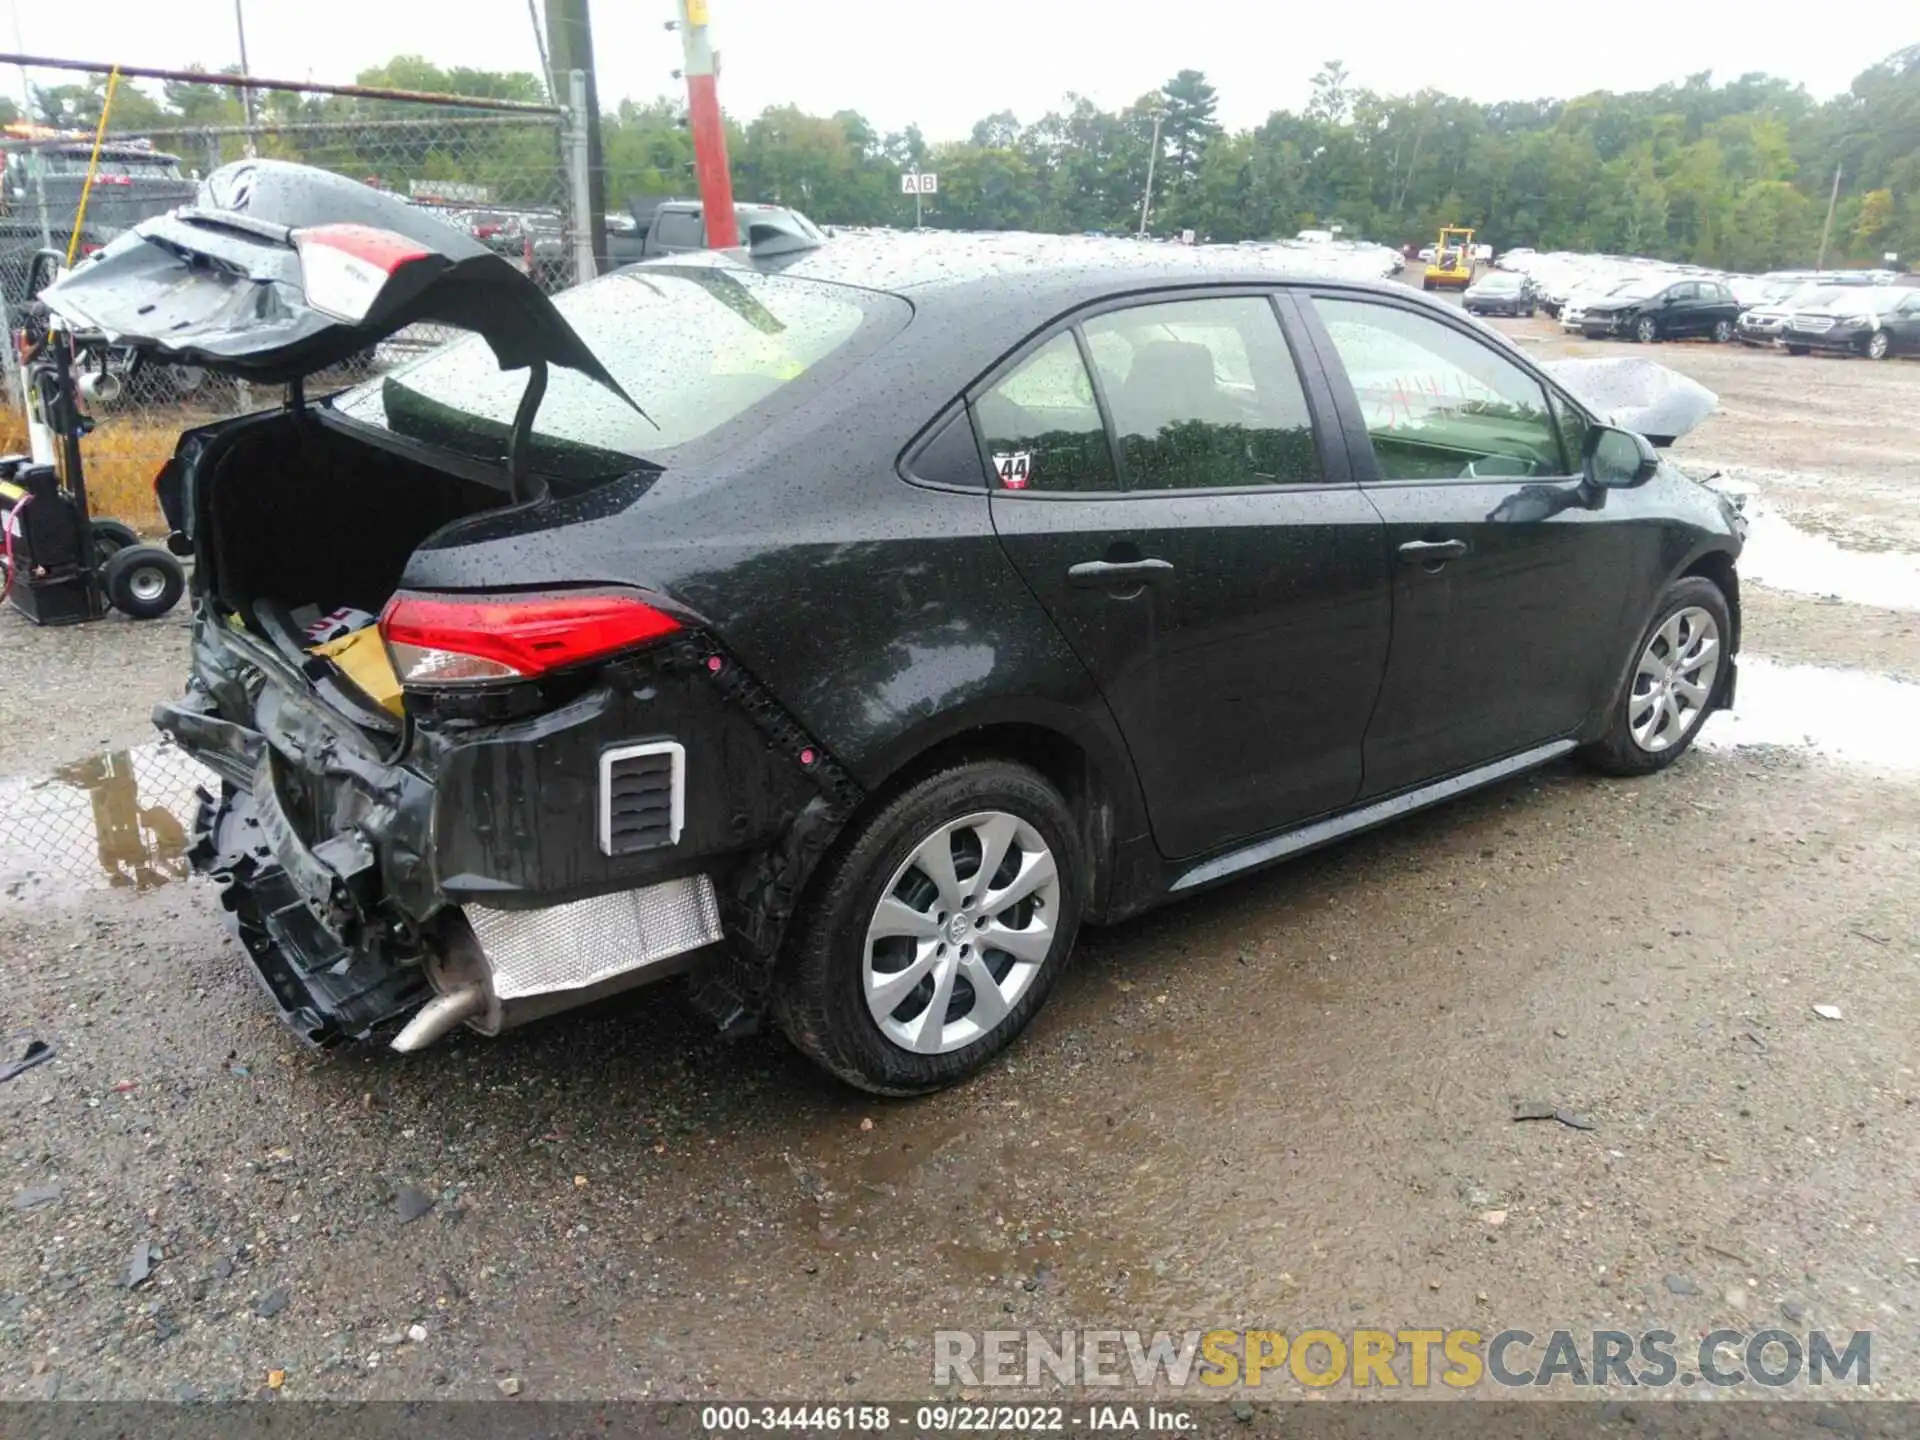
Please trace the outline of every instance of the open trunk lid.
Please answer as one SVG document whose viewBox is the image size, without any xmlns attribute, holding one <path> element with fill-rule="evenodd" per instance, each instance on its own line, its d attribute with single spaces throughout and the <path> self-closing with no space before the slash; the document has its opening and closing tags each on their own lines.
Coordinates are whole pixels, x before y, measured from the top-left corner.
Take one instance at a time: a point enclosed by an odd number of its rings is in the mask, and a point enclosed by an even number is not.
<svg viewBox="0 0 1920 1440">
<path fill-rule="evenodd" d="M 396 196 L 312 167 L 270 160 L 244 160 L 221 167 L 205 179 L 196 204 L 142 222 L 41 293 L 44 303 L 79 329 L 101 332 L 112 343 L 136 348 L 155 360 L 194 365 L 262 383 L 282 383 L 334 365 L 414 322 L 438 322 L 482 334 L 504 370 L 545 363 L 573 368 L 620 393 L 620 387 L 543 293 L 504 257 Z"/>
</svg>

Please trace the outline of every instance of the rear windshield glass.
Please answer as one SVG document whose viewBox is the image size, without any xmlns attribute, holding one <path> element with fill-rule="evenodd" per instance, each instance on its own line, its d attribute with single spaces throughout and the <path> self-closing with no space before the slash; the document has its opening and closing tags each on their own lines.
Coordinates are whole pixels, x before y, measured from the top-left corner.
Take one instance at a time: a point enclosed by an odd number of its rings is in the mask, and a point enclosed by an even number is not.
<svg viewBox="0 0 1920 1440">
<path fill-rule="evenodd" d="M 583 374 L 555 366 L 534 424 L 530 464 L 552 476 L 587 479 L 632 469 L 632 461 L 663 465 L 666 452 L 706 436 L 798 381 L 828 380 L 903 327 L 911 311 L 897 296 L 734 269 L 660 266 L 625 270 L 555 296 L 555 304 L 644 415 Z M 526 370 L 503 371 L 482 338 L 469 335 L 364 385 L 334 402 L 348 416 L 476 459 L 503 460 L 513 418 L 527 382 Z"/>
</svg>

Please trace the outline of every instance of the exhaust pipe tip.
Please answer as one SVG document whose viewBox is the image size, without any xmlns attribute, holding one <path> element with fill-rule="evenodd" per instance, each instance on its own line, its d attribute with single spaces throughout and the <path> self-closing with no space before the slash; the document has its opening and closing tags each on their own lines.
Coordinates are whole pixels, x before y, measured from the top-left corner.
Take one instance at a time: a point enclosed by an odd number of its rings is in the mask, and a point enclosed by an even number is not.
<svg viewBox="0 0 1920 1440">
<path fill-rule="evenodd" d="M 487 1011 L 490 1001 L 486 986 L 477 980 L 470 982 L 436 996 L 421 1007 L 390 1043 L 395 1052 L 411 1053 L 425 1048 L 465 1021 Z"/>
</svg>

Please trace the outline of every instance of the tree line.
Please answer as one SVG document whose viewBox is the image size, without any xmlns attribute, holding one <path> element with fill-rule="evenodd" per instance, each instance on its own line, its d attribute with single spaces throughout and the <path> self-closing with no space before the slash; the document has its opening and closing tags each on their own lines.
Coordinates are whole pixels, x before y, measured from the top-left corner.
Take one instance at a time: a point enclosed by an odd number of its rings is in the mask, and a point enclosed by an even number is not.
<svg viewBox="0 0 1920 1440">
<path fill-rule="evenodd" d="M 1031 122 L 1004 111 L 981 119 L 964 141 L 929 142 L 916 125 L 883 135 L 855 110 L 817 116 L 786 105 L 728 125 L 736 191 L 741 198 L 795 205 L 823 223 L 911 225 L 915 202 L 899 192 L 902 172 L 936 170 L 940 191 L 923 204 L 926 224 L 950 228 L 1133 233 L 1153 159 L 1154 195 L 1147 226 L 1162 235 L 1189 229 L 1217 241 L 1270 238 L 1321 225 L 1394 244 L 1431 237 L 1441 224 L 1470 224 L 1497 247 L 1622 251 L 1747 271 L 1812 263 L 1819 248 L 1836 169 L 1840 180 L 1828 256 L 1872 263 L 1889 251 L 1920 265 L 1920 43 L 1865 69 L 1843 95 L 1818 102 L 1799 85 L 1759 73 L 1716 84 L 1708 72 L 1644 91 L 1486 105 L 1433 90 L 1386 96 L 1357 84 L 1338 60 L 1325 64 L 1301 110 L 1274 110 L 1260 126 L 1231 132 L 1216 120 L 1217 94 L 1201 72 L 1186 69 L 1125 107 L 1108 111 L 1077 95 Z M 489 183 L 501 201 L 557 199 L 557 155 L 538 126 L 463 131 L 422 118 L 417 137 L 302 134 L 303 122 L 417 114 L 420 108 L 263 92 L 259 106 L 277 129 L 267 150 L 394 182 L 416 177 Z M 601 117 L 609 204 L 637 197 L 693 194 L 691 139 L 681 104 L 625 101 Z M 122 85 L 113 130 L 240 123 L 235 92 L 217 85 L 167 84 L 158 96 Z M 440 68 L 418 57 L 399 57 L 358 76 L 359 83 L 528 101 L 546 98 L 537 75 Z M 103 84 L 98 80 L 36 91 L 36 119 L 84 127 L 97 120 Z"/>
</svg>

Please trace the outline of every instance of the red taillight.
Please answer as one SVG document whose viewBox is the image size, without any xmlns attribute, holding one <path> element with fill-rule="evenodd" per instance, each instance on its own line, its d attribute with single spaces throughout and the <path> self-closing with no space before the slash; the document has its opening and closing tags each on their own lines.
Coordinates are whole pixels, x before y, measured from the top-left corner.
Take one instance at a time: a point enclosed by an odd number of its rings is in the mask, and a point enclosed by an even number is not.
<svg viewBox="0 0 1920 1440">
<path fill-rule="evenodd" d="M 594 590 L 462 597 L 398 594 L 388 602 L 379 624 L 402 685 L 463 685 L 532 677 L 604 657 L 678 631 L 680 622 L 627 590 Z"/>
</svg>

